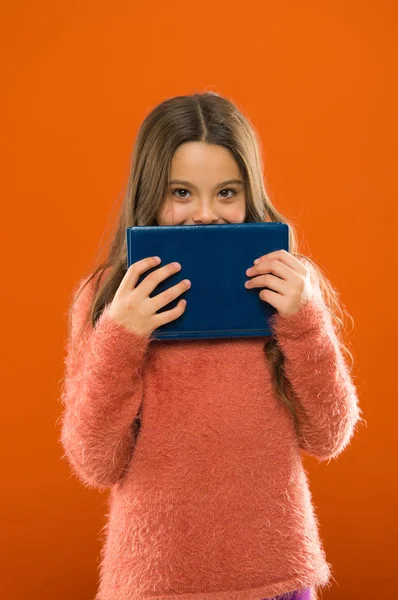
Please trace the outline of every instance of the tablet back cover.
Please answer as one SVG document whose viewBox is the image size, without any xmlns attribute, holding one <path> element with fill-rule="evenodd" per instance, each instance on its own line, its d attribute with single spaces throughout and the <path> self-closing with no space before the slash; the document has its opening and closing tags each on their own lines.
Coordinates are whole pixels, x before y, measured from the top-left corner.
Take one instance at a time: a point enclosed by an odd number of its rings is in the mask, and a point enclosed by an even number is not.
<svg viewBox="0 0 398 600">
<path fill-rule="evenodd" d="M 252 266 L 255 259 L 276 250 L 283 249 L 289 252 L 288 224 L 273 222 L 176 226 L 137 226 L 126 229 L 127 252 L 127 267 L 138 261 L 151 256 L 160 256 L 161 264 L 148 270 L 138 279 L 137 286 L 152 272 L 171 262 L 179 262 L 182 268 L 158 284 L 149 297 L 153 297 L 187 278 L 192 284 L 190 288 L 157 312 L 158 314 L 175 307 L 181 298 L 185 298 L 187 303 L 184 313 L 175 320 L 165 324 L 154 330 L 151 338 L 163 340 L 269 336 L 274 334 L 268 325 L 268 318 L 277 310 L 258 296 L 262 288 L 246 289 L 244 285 L 249 278 L 245 271 Z"/>
</svg>

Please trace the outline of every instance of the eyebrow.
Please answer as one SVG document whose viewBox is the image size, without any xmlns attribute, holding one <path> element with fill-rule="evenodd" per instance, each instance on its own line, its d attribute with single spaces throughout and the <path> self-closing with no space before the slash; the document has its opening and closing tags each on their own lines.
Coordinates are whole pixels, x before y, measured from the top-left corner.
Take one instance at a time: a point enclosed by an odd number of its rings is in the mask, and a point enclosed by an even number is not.
<svg viewBox="0 0 398 600">
<path fill-rule="evenodd" d="M 224 181 L 215 186 L 215 189 L 226 185 L 229 184 L 243 184 L 243 181 L 239 179 L 229 179 L 231 180 Z M 197 189 L 195 185 L 187 181 L 181 180 L 171 180 L 170 179 L 169 184 L 181 184 Z"/>
</svg>

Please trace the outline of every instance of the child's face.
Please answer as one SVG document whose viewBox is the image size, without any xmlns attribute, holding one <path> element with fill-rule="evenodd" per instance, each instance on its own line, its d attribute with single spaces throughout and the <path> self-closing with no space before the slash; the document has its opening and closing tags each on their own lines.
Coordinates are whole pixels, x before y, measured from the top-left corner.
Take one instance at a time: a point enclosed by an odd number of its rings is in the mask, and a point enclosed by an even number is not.
<svg viewBox="0 0 398 600">
<path fill-rule="evenodd" d="M 233 223 L 244 223 L 246 215 L 246 201 L 243 180 L 236 162 L 232 154 L 228 149 L 222 146 L 194 141 L 182 144 L 177 149 L 172 159 L 170 181 L 177 180 L 183 180 L 187 183 L 169 183 L 169 188 L 163 203 L 156 216 L 157 225 L 195 225 Z M 243 183 L 231 183 L 220 185 L 224 182 L 233 179 L 239 180 Z"/>
</svg>

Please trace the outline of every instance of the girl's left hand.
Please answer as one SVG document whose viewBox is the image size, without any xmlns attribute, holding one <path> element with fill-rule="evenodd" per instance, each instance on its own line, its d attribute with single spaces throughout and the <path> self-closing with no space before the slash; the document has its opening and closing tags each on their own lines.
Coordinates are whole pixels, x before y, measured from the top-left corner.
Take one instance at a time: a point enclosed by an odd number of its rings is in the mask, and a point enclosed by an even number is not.
<svg viewBox="0 0 398 600">
<path fill-rule="evenodd" d="M 310 301 L 314 293 L 309 270 L 301 261 L 285 250 L 278 250 L 262 256 L 258 260 L 259 262 L 247 270 L 246 274 L 253 278 L 245 283 L 245 288 L 267 287 L 272 289 L 262 290 L 259 295 L 261 299 L 267 302 L 277 309 L 278 313 L 285 318 L 296 314 L 302 306 Z"/>
</svg>

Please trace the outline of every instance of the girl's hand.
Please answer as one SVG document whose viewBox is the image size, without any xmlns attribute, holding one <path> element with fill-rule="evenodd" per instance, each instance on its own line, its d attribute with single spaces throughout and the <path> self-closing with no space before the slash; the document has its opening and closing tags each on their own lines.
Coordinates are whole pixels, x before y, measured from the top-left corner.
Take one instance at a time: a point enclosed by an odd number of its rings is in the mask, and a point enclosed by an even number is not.
<svg viewBox="0 0 398 600">
<path fill-rule="evenodd" d="M 261 299 L 267 302 L 277 309 L 280 315 L 285 318 L 296 314 L 302 306 L 310 301 L 314 293 L 309 270 L 304 264 L 291 254 L 284 250 L 277 250 L 259 258 L 257 264 L 247 270 L 246 274 L 253 278 L 245 283 L 245 288 L 266 287 L 271 289 L 262 290 L 259 295 Z"/>
<path fill-rule="evenodd" d="M 184 313 L 186 305 L 186 299 L 181 299 L 175 308 L 163 312 L 158 315 L 156 311 L 165 306 L 186 291 L 191 285 L 189 280 L 184 280 L 153 297 L 149 297 L 158 284 L 181 269 L 181 265 L 177 263 L 169 263 L 147 275 L 137 286 L 138 278 L 146 271 L 160 264 L 160 260 L 156 260 L 152 257 L 148 257 L 133 264 L 128 268 L 115 294 L 109 309 L 109 313 L 112 318 L 130 331 L 144 337 L 149 337 L 156 328 L 177 319 Z"/>
</svg>

